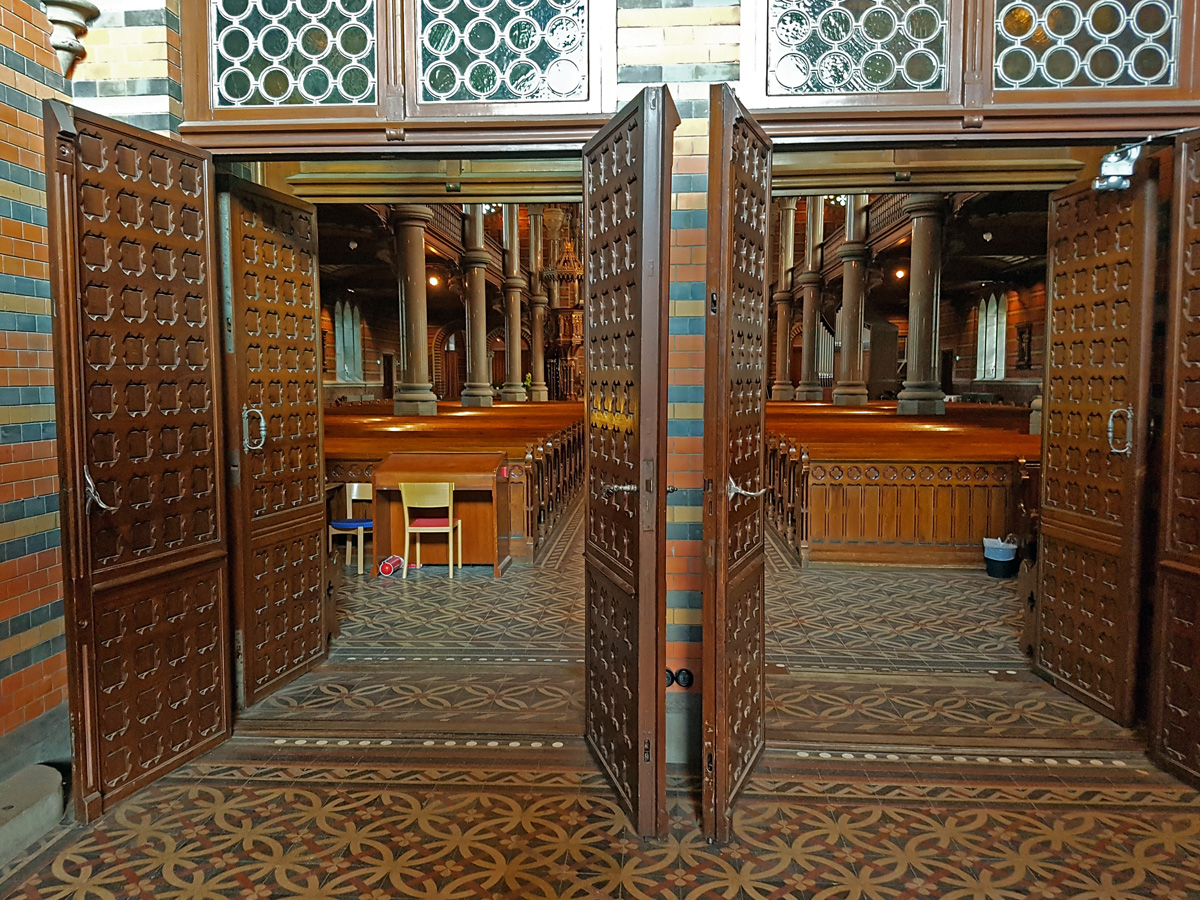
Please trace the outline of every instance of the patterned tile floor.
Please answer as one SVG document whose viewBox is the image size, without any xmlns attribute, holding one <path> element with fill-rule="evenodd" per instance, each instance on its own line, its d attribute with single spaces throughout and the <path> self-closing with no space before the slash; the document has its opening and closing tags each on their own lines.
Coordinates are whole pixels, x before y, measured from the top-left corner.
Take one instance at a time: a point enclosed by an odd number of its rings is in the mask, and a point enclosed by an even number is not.
<svg viewBox="0 0 1200 900">
<path fill-rule="evenodd" d="M 774 549 L 768 573 L 770 746 L 739 803 L 729 845 L 709 846 L 696 829 L 696 784 L 680 774 L 672 777 L 670 836 L 646 842 L 635 837 L 578 735 L 576 702 L 564 684 L 579 679 L 578 535 L 566 534 L 540 566 L 497 581 L 472 574 L 448 588 L 426 573 L 349 592 L 343 641 L 329 664 L 241 718 L 239 737 L 131 798 L 90 826 L 69 826 L 0 873 L 0 898 L 198 898 L 495 900 L 499 898 L 646 898 L 652 900 L 1197 900 L 1200 896 L 1200 794 L 1150 767 L 1132 736 L 1031 677 L 1016 647 L 1017 607 L 1010 587 L 971 573 L 796 569 Z M 443 613 L 442 626 L 421 631 L 422 616 Z M 544 678 L 551 670 L 568 671 L 568 680 Z"/>
</svg>

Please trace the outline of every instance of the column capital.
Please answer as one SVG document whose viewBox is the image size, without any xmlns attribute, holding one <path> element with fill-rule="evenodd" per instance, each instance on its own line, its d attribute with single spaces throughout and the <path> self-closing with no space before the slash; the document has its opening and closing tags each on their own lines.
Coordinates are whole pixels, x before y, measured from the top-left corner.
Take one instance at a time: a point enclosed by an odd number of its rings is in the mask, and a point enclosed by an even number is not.
<svg viewBox="0 0 1200 900">
<path fill-rule="evenodd" d="M 785 305 L 790 306 L 793 301 L 792 292 L 785 290 L 774 291 L 772 295 L 772 301 L 777 305 Z"/>
<path fill-rule="evenodd" d="M 797 206 L 798 199 L 795 195 L 781 198 L 780 203 L 783 208 L 795 210 Z"/>
<path fill-rule="evenodd" d="M 391 218 L 395 225 L 408 225 L 424 227 L 433 220 L 434 214 L 429 206 L 418 204 L 399 204 L 391 207 Z"/>
<path fill-rule="evenodd" d="M 483 249 L 468 249 L 463 251 L 460 258 L 463 269 L 477 268 L 486 268 L 491 256 Z"/>
<path fill-rule="evenodd" d="M 865 261 L 869 258 L 870 250 L 868 243 L 864 241 L 849 241 L 842 244 L 838 249 L 838 255 L 844 262 L 855 261 Z"/>
<path fill-rule="evenodd" d="M 925 193 L 911 194 L 903 204 L 904 211 L 913 217 L 939 215 L 944 213 L 946 204 L 945 196 L 941 194 Z"/>
<path fill-rule="evenodd" d="M 502 284 L 505 291 L 524 291 L 527 286 L 527 279 L 522 275 L 507 275 L 503 280 Z"/>
<path fill-rule="evenodd" d="M 795 276 L 795 286 L 802 288 L 813 286 L 818 288 L 823 282 L 823 277 L 819 271 L 810 270 L 806 270 Z"/>
</svg>

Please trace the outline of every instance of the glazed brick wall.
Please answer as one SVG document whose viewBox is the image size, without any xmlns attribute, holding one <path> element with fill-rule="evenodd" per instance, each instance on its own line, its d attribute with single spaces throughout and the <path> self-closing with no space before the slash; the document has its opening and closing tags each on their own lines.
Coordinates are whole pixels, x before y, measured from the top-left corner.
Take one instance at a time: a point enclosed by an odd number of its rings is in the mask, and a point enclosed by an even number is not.
<svg viewBox="0 0 1200 900">
<path fill-rule="evenodd" d="M 182 89 L 182 69 L 179 0 L 102 0 L 100 17 L 92 23 L 84 40 L 88 55 L 77 66 L 72 76 L 74 101 L 78 105 L 151 131 L 177 136 L 183 116 Z"/>
<path fill-rule="evenodd" d="M 42 9 L 19 0 L 0 0 L 0 149 L 0 467 L 0 737 L 65 701 L 66 680 L 61 572 L 50 301 L 42 138 L 42 100 L 47 97 L 65 98 L 66 85 L 48 41 L 50 27 Z"/>
</svg>

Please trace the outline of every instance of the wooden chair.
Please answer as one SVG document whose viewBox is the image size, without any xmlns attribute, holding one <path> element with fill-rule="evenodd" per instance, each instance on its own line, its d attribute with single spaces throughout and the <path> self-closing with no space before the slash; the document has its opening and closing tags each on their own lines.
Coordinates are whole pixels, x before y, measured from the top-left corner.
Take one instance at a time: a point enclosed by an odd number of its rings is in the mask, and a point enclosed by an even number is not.
<svg viewBox="0 0 1200 900">
<path fill-rule="evenodd" d="M 421 546 L 420 535 L 424 533 L 443 533 L 447 535 L 449 576 L 452 580 L 455 564 L 454 533 L 457 532 L 457 546 L 458 568 L 462 567 L 462 537 L 461 520 L 453 516 L 453 483 L 447 482 L 429 483 L 403 483 L 399 485 L 403 503 L 404 526 L 406 535 L 405 560 L 402 577 L 407 578 L 409 548 L 412 536 L 416 534 L 416 565 L 421 566 Z M 428 510 L 445 509 L 446 517 L 409 517 L 412 509 Z"/>
<path fill-rule="evenodd" d="M 329 550 L 333 549 L 333 539 L 335 535 L 345 535 L 347 539 L 347 562 L 351 563 L 353 540 L 357 536 L 358 556 L 358 573 L 363 575 L 365 566 L 364 543 L 364 533 L 373 531 L 373 520 L 369 518 L 354 518 L 354 501 L 365 501 L 370 502 L 373 498 L 373 486 L 369 483 L 346 483 L 345 487 L 346 505 L 346 518 L 330 521 L 328 530 Z"/>
</svg>

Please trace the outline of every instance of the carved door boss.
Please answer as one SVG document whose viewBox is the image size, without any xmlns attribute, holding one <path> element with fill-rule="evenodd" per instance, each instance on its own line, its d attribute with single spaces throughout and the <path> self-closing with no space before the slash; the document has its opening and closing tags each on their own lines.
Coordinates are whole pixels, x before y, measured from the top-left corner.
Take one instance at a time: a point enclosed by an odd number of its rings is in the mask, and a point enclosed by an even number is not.
<svg viewBox="0 0 1200 900">
<path fill-rule="evenodd" d="M 669 183 L 673 132 L 680 120 L 666 87 L 648 87 L 601 129 L 583 149 L 583 191 L 585 218 L 587 393 L 587 526 L 585 550 L 586 616 L 586 738 L 639 834 L 663 834 L 667 826 L 665 783 L 665 489 L 666 429 Z"/>
<path fill-rule="evenodd" d="M 1142 165 L 1129 190 L 1097 193 L 1089 184 L 1072 185 L 1051 196 L 1048 249 L 1048 350 L 1043 439 L 1044 471 L 1039 559 L 1041 586 L 1036 617 L 1035 669 L 1061 688 L 1121 724 L 1131 724 L 1134 714 L 1141 586 L 1143 481 L 1146 469 L 1150 346 L 1156 249 L 1155 180 Z"/>
<path fill-rule="evenodd" d="M 324 580 L 325 502 L 322 457 L 322 408 L 318 351 L 319 319 L 315 207 L 240 180 L 222 179 L 218 205 L 222 236 L 221 275 L 227 381 L 226 425 L 230 436 L 230 518 L 233 543 L 232 574 L 236 673 L 239 705 L 251 705 L 324 659 L 327 643 L 323 590 Z"/>
<path fill-rule="evenodd" d="M 227 548 L 222 448 L 219 316 L 215 295 L 211 159 L 206 153 L 50 100 L 45 109 L 56 366 L 68 668 L 78 815 L 87 820 L 170 769 L 227 738 L 229 731 Z"/>
<path fill-rule="evenodd" d="M 1151 749 L 1158 762 L 1195 784 L 1200 782 L 1200 132 L 1190 132 L 1175 141 L 1174 192 L 1170 238 L 1169 334 L 1167 340 L 1163 480 L 1160 514 L 1153 652 L 1155 667 L 1150 713 Z"/>
<path fill-rule="evenodd" d="M 702 817 L 705 835 L 725 842 L 729 837 L 733 805 L 764 748 L 764 584 L 765 558 L 763 450 L 766 389 L 766 332 L 772 143 L 726 85 L 712 85 L 710 99 L 707 286 L 704 466 L 704 548 L 703 772 Z"/>
</svg>

